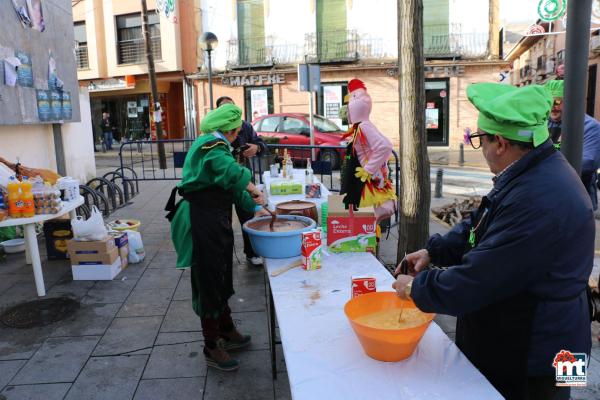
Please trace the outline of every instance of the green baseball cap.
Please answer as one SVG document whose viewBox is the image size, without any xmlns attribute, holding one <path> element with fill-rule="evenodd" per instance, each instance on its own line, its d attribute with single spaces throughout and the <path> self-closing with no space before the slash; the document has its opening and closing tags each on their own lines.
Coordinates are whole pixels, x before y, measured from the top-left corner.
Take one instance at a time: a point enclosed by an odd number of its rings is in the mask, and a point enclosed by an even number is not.
<svg viewBox="0 0 600 400">
<path fill-rule="evenodd" d="M 477 83 L 467 86 L 467 96 L 469 100 L 479 111 L 478 128 L 487 133 L 498 135 L 507 139 L 524 142 L 532 142 L 535 148 L 546 141 L 549 137 L 547 121 L 553 102 L 553 98 L 547 89 L 539 85 L 531 85 L 519 88 L 511 85 L 492 83 Z"/>
<path fill-rule="evenodd" d="M 211 133 L 215 131 L 227 132 L 237 128 L 242 124 L 241 116 L 242 112 L 240 108 L 234 104 L 228 103 L 221 106 L 207 113 L 201 122 L 200 129 L 202 133 Z"/>
<path fill-rule="evenodd" d="M 550 93 L 553 97 L 560 97 L 560 98 L 564 97 L 564 81 L 562 80 L 551 80 L 546 82 L 544 86 Z"/>
</svg>

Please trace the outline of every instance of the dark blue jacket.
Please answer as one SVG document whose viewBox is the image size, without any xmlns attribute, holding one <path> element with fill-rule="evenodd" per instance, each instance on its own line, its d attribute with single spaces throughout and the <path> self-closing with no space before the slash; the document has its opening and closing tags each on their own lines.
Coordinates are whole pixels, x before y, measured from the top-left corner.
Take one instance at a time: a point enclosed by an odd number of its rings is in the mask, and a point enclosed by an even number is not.
<svg viewBox="0 0 600 400">
<path fill-rule="evenodd" d="M 235 149 L 243 146 L 247 144 L 254 144 L 259 146 L 259 151 L 256 155 L 263 155 L 269 152 L 266 145 L 261 138 L 257 134 L 252 125 L 246 121 L 242 121 L 242 126 L 237 138 L 232 144 L 232 147 Z"/>
<path fill-rule="evenodd" d="M 562 349 L 589 354 L 591 346 L 590 323 L 585 289 L 593 266 L 595 226 L 590 200 L 579 178 L 560 152 L 554 151 L 550 140 L 523 156 L 495 181 L 493 189 L 483 198 L 482 207 L 444 236 L 433 235 L 426 246 L 434 265 L 450 268 L 425 270 L 416 276 L 412 286 L 412 297 L 419 308 L 426 311 L 457 316 L 457 344 L 469 358 L 496 387 L 510 387 L 514 384 L 503 375 L 547 376 L 555 374 L 552 365 L 555 354 Z M 468 243 L 470 230 L 480 222 L 475 233 L 475 247 Z M 490 376 L 498 373 L 502 362 L 508 363 L 495 382 Z"/>
</svg>

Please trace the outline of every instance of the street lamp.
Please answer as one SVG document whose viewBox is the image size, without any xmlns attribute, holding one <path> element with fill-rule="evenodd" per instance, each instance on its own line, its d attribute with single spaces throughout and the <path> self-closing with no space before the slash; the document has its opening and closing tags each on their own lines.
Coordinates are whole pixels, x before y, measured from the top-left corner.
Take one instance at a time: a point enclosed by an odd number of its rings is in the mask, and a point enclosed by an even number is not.
<svg viewBox="0 0 600 400">
<path fill-rule="evenodd" d="M 214 33 L 210 32 L 204 32 L 200 37 L 198 41 L 201 48 L 207 52 L 208 56 L 208 71 L 209 91 L 210 109 L 213 110 L 213 100 L 212 77 L 212 70 L 211 53 L 218 45 L 218 38 Z"/>
</svg>

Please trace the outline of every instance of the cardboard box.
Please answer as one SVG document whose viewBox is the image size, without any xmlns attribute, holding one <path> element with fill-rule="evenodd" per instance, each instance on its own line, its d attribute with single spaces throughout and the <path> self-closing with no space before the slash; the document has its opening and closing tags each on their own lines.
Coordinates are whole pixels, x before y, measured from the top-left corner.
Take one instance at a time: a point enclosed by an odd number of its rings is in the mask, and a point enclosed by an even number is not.
<svg viewBox="0 0 600 400">
<path fill-rule="evenodd" d="M 115 247 L 107 252 L 83 253 L 70 253 L 71 265 L 112 265 L 119 256 L 119 250 Z"/>
<path fill-rule="evenodd" d="M 376 292 L 376 280 L 374 277 L 366 276 L 362 276 L 352 276 L 351 289 L 352 298 L 362 295 L 367 293 Z"/>
<path fill-rule="evenodd" d="M 73 280 L 111 280 L 121 272 L 122 268 L 122 262 L 119 256 L 111 265 L 72 265 Z"/>
<path fill-rule="evenodd" d="M 109 235 L 113 237 L 115 242 L 116 247 L 120 249 L 121 248 L 127 245 L 128 245 L 128 237 L 126 232 L 109 232 Z"/>
<path fill-rule="evenodd" d="M 270 184 L 270 195 L 279 195 L 302 194 L 303 192 L 303 183 L 297 181 L 289 180 L 273 180 Z"/>
<path fill-rule="evenodd" d="M 107 236 L 106 238 L 100 241 L 83 241 L 69 240 L 67 243 L 68 250 L 71 256 L 74 254 L 86 254 L 105 253 L 109 253 L 112 249 L 116 249 L 115 241 L 112 236 Z"/>
<path fill-rule="evenodd" d="M 127 243 L 126 245 L 121 247 L 118 249 L 119 255 L 120 259 L 121 257 L 122 265 L 122 269 L 125 269 L 128 265 L 128 261 L 129 247 Z"/>
<path fill-rule="evenodd" d="M 44 234 L 48 260 L 69 259 L 69 255 L 67 245 L 68 240 L 72 239 L 73 235 L 70 220 L 60 219 L 55 219 L 44 222 Z"/>
<path fill-rule="evenodd" d="M 328 199 L 327 232 L 327 243 L 330 251 L 334 253 L 349 252 L 370 252 L 375 254 L 377 245 L 376 234 L 376 219 L 373 207 L 365 208 L 361 208 L 356 211 L 345 209 L 342 195 L 330 195 Z"/>
<path fill-rule="evenodd" d="M 302 261 L 302 268 L 305 270 L 315 270 L 321 268 L 322 242 L 320 230 L 317 229 L 301 233 L 302 241 L 301 247 Z"/>
</svg>

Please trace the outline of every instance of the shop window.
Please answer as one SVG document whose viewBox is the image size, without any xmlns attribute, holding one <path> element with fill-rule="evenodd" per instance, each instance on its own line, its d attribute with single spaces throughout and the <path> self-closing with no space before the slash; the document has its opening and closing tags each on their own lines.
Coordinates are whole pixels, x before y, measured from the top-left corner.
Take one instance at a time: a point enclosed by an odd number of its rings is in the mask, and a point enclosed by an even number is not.
<svg viewBox="0 0 600 400">
<path fill-rule="evenodd" d="M 84 21 L 79 22 L 74 22 L 74 36 L 76 53 L 77 69 L 85 69 L 89 68 L 88 50 L 87 46 L 86 25 Z"/>
<path fill-rule="evenodd" d="M 337 82 L 335 83 L 322 83 L 318 95 L 317 104 L 318 114 L 323 116 L 342 128 L 344 130 L 346 130 L 348 126 L 348 122 L 339 118 L 339 111 L 343 103 L 343 98 L 348 94 L 347 82 Z"/>
<path fill-rule="evenodd" d="M 425 83 L 426 107 L 425 111 L 427 139 L 428 145 L 433 146 L 448 146 L 448 130 L 449 104 L 448 100 L 449 96 L 449 87 L 447 79 L 428 79 Z"/>
<path fill-rule="evenodd" d="M 140 13 L 133 13 L 135 14 L 121 15 L 116 17 L 117 29 L 117 46 L 118 64 L 138 64 L 146 62 L 145 45 L 142 30 L 142 22 Z M 155 60 L 162 60 L 160 28 L 159 15 L 153 11 L 148 11 L 148 18 L 151 47 Z"/>
<path fill-rule="evenodd" d="M 261 86 L 257 87 L 245 87 L 245 116 L 247 121 L 252 121 L 259 117 L 273 113 L 273 90 L 271 86 Z"/>
<path fill-rule="evenodd" d="M 264 7 L 263 0 L 237 0 L 237 7 L 238 35 L 238 61 L 239 65 L 265 64 L 267 56 L 265 44 L 264 21 Z"/>
</svg>

